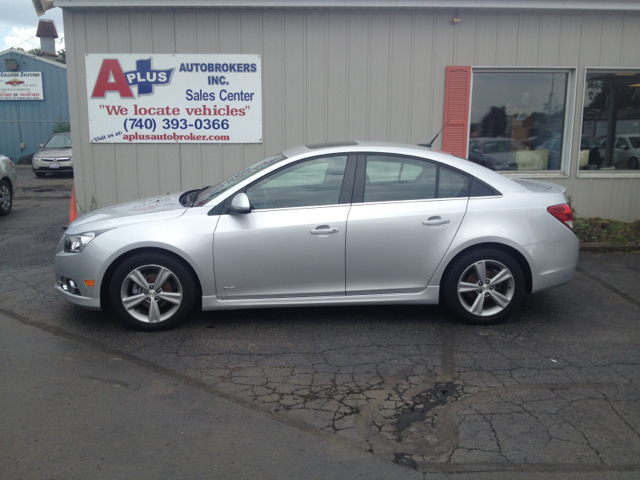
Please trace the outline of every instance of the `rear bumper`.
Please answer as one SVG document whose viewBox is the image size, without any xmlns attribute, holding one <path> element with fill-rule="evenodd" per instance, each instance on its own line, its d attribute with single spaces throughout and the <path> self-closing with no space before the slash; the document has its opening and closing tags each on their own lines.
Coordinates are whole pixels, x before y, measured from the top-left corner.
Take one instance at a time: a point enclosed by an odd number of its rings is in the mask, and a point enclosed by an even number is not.
<svg viewBox="0 0 640 480">
<path fill-rule="evenodd" d="M 579 239 L 572 233 L 570 233 L 562 239 L 537 243 L 525 246 L 533 261 L 535 270 L 532 273 L 532 293 L 541 291 L 569 283 L 573 280 L 578 262 L 579 248 Z"/>
</svg>

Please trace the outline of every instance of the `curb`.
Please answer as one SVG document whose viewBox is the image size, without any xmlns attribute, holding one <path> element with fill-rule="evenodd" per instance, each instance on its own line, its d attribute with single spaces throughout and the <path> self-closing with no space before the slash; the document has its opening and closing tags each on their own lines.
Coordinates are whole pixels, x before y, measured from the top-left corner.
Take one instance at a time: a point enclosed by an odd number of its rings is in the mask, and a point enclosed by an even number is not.
<svg viewBox="0 0 640 480">
<path fill-rule="evenodd" d="M 599 242 L 595 242 L 591 243 L 580 243 L 580 251 L 589 252 L 623 252 L 640 251 L 640 245 L 636 244 L 619 244 Z"/>
</svg>

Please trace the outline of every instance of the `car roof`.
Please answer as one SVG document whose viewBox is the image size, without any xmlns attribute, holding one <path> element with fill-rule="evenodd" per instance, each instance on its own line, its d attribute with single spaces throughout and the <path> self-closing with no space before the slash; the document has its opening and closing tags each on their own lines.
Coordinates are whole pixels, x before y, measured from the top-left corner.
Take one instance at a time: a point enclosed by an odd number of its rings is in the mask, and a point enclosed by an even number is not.
<svg viewBox="0 0 640 480">
<path fill-rule="evenodd" d="M 311 149 L 306 145 L 291 148 L 283 151 L 282 154 L 293 161 L 309 157 L 327 154 L 350 153 L 366 153 L 375 152 L 385 154 L 415 156 L 436 161 L 467 173 L 487 183 L 500 191 L 521 192 L 527 190 L 512 180 L 487 168 L 471 162 L 466 159 L 454 156 L 444 152 L 417 145 L 387 142 L 367 141 L 347 141 L 343 142 L 332 142 L 326 146 L 317 146 L 321 144 L 313 144 Z"/>
</svg>

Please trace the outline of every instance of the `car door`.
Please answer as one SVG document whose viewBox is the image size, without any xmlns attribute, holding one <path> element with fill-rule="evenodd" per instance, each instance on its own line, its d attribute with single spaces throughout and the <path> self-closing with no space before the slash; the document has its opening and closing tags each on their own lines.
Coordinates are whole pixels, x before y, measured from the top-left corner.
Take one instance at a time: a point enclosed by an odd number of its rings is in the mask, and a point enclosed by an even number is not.
<svg viewBox="0 0 640 480">
<path fill-rule="evenodd" d="M 347 155 L 335 155 L 301 161 L 273 172 L 244 189 L 251 203 L 252 211 L 246 214 L 222 214 L 214 235 L 214 267 L 218 298 L 228 299 L 328 295 L 345 295 L 345 249 L 346 223 L 349 210 L 356 158 L 349 160 Z"/>
<path fill-rule="evenodd" d="M 468 201 L 469 176 L 455 170 L 419 158 L 372 154 L 359 156 L 354 193 L 354 199 L 347 224 L 346 265 L 346 295 L 385 293 L 418 292 L 425 288 L 452 241 L 465 214 Z"/>
</svg>

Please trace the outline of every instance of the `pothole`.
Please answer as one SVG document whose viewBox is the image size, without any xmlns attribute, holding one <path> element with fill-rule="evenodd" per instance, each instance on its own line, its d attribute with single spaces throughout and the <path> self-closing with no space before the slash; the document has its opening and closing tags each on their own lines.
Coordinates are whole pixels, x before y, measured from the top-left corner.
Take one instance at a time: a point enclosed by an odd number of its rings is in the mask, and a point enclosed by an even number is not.
<svg viewBox="0 0 640 480">
<path fill-rule="evenodd" d="M 423 422 L 427 417 L 429 412 L 434 408 L 441 405 L 445 405 L 451 399 L 455 400 L 458 396 L 457 387 L 453 382 L 448 382 L 444 384 L 438 383 L 432 388 L 418 394 L 411 398 L 410 404 L 403 409 L 396 417 L 396 430 L 401 437 L 403 431 L 409 427 L 415 422 Z"/>
</svg>

